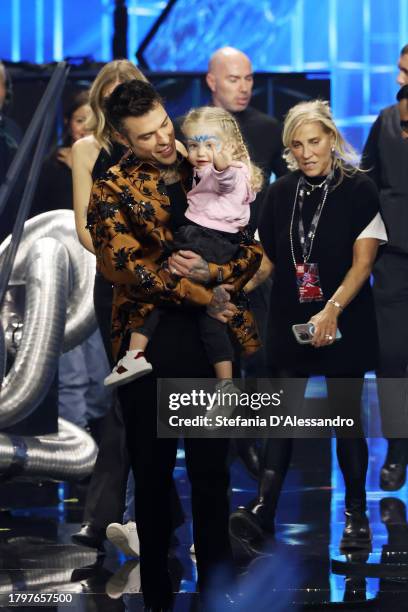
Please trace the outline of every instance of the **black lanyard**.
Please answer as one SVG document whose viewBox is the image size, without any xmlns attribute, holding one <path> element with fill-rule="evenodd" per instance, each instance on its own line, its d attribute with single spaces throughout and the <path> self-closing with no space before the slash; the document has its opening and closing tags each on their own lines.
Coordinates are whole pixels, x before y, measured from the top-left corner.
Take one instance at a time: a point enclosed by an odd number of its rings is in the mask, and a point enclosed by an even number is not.
<svg viewBox="0 0 408 612">
<path fill-rule="evenodd" d="M 322 212 L 328 195 L 332 174 L 329 174 L 324 184 L 322 197 L 313 216 L 308 233 L 305 236 L 304 223 L 303 225 L 302 211 L 306 189 L 304 176 L 299 178 L 293 207 L 290 228 L 290 238 L 291 250 L 293 262 L 296 269 L 296 259 L 294 251 L 293 232 L 293 224 L 296 208 L 298 207 L 299 211 L 298 232 L 299 240 L 302 252 L 303 262 L 307 263 L 311 254 L 315 237 Z"/>
</svg>

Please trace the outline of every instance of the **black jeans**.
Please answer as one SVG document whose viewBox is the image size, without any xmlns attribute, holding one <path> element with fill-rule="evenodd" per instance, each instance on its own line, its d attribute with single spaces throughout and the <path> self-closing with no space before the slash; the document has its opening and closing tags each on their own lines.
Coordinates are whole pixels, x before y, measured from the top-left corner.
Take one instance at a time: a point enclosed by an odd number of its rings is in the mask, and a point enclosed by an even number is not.
<svg viewBox="0 0 408 612">
<path fill-rule="evenodd" d="M 346 509 L 366 510 L 366 494 L 365 487 L 368 464 L 368 449 L 360 420 L 360 406 L 364 377 L 363 372 L 356 372 L 350 373 L 344 372 L 336 378 L 331 377 L 326 379 L 331 416 L 341 415 L 346 417 L 351 416 L 357 420 L 357 427 L 361 433 L 361 437 L 337 437 L 337 455 L 340 468 L 344 478 L 346 494 L 345 499 Z M 283 482 L 291 461 L 293 446 L 293 439 L 269 439 L 265 441 L 262 468 L 275 471 Z M 285 390 L 285 395 L 291 394 L 289 401 L 292 406 L 300 406 L 303 401 L 308 374 L 294 371 L 279 371 L 271 373 L 272 377 L 282 379 L 282 385 Z M 304 384 L 290 385 L 284 383 L 286 378 L 304 378 Z M 351 379 L 345 381 L 340 379 Z"/>
<path fill-rule="evenodd" d="M 147 357 L 154 367 L 154 372 L 118 389 L 124 416 L 130 457 L 135 480 L 135 514 L 140 543 L 140 561 L 142 588 L 146 605 L 166 606 L 171 599 L 171 588 L 167 568 L 170 533 L 170 498 L 177 448 L 177 439 L 157 439 L 157 378 L 197 378 L 212 377 L 212 368 L 207 359 L 200 335 L 197 317 L 194 313 L 178 311 L 164 313 L 147 349 Z M 229 503 L 228 498 L 229 477 L 228 462 L 229 441 L 225 439 L 185 439 L 186 466 L 192 489 L 192 506 L 199 589 L 204 592 L 214 579 L 218 567 L 225 566 L 228 573 L 232 574 L 232 558 L 228 532 Z"/>
</svg>

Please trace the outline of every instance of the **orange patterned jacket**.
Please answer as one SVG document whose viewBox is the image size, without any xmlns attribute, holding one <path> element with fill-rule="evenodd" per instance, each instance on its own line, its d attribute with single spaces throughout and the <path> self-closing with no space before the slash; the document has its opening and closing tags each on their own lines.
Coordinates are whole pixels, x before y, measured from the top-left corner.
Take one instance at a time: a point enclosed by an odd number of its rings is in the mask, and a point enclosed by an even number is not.
<svg viewBox="0 0 408 612">
<path fill-rule="evenodd" d="M 232 284 L 236 293 L 233 300 L 239 309 L 228 324 L 247 355 L 255 352 L 260 346 L 259 337 L 253 317 L 241 290 L 258 269 L 262 259 L 262 247 L 253 240 L 246 238 L 241 244 L 237 258 L 223 265 L 209 263 L 211 279 L 207 286 L 182 278 L 171 275 L 166 264 L 165 244 L 173 239 L 169 226 L 170 216 L 170 204 L 164 183 L 160 179 L 160 171 L 153 163 L 136 159 L 130 152 L 119 164 L 111 168 L 93 184 L 88 211 L 87 227 L 91 234 L 96 253 L 98 270 L 114 285 L 112 312 L 112 351 L 116 360 L 123 341 L 127 340 L 131 330 L 142 326 L 145 318 L 155 306 L 162 306 L 166 303 L 181 305 L 186 304 L 203 307 L 209 304 L 212 298 L 212 288 L 221 282 Z M 186 179 L 191 172 L 191 166 L 183 160 L 180 165 L 180 171 Z"/>
</svg>

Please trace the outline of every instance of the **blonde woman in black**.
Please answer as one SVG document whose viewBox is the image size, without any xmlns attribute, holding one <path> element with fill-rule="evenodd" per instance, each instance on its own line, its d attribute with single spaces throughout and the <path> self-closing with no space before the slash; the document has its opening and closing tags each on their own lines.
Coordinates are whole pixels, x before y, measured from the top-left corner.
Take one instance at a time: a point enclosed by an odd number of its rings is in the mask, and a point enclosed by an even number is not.
<svg viewBox="0 0 408 612">
<path fill-rule="evenodd" d="M 270 373 L 274 377 L 304 378 L 303 388 L 297 390 L 297 401 L 302 402 L 307 378 L 311 375 L 325 375 L 327 383 L 330 410 L 341 410 L 343 414 L 353 414 L 356 420 L 354 437 L 344 437 L 344 430 L 337 433 L 337 456 L 344 479 L 346 524 L 341 544 L 343 550 L 370 546 L 371 536 L 366 511 L 366 495 L 365 486 L 368 458 L 367 446 L 360 420 L 360 405 L 364 374 L 376 367 L 378 347 L 377 328 L 372 294 L 369 279 L 380 242 L 387 239 L 379 211 L 379 199 L 374 183 L 358 169 L 356 156 L 335 125 L 328 103 L 317 100 L 298 104 L 289 111 L 284 124 L 283 138 L 286 160 L 291 173 L 279 179 L 270 187 L 259 225 L 259 235 L 266 254 L 258 280 L 250 283 L 249 290 L 265 277 L 273 275 L 267 346 Z M 292 453 L 292 439 L 272 439 L 266 443 L 258 498 L 245 508 L 241 508 L 230 518 L 234 533 L 248 538 L 274 532 L 276 507 Z M 292 325 L 309 322 L 315 327 L 311 344 L 298 344 L 292 331 Z M 340 340 L 335 339 L 339 329 L 342 336 Z"/>
</svg>

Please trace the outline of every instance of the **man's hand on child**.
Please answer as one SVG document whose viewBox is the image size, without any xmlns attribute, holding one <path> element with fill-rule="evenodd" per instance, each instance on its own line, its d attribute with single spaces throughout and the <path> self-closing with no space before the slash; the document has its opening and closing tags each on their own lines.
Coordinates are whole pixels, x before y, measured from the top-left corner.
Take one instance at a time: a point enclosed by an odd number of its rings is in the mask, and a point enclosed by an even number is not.
<svg viewBox="0 0 408 612">
<path fill-rule="evenodd" d="M 207 307 L 207 314 L 212 317 L 224 323 L 226 323 L 235 313 L 237 309 L 230 301 L 230 294 L 229 292 L 233 290 L 233 285 L 227 284 L 223 284 L 213 288 L 213 298 L 211 302 Z"/>
<path fill-rule="evenodd" d="M 172 254 L 168 259 L 169 268 L 171 273 L 175 275 L 182 276 L 191 280 L 204 284 L 210 281 L 210 272 L 208 264 L 200 255 L 188 250 L 181 250 Z"/>
</svg>

